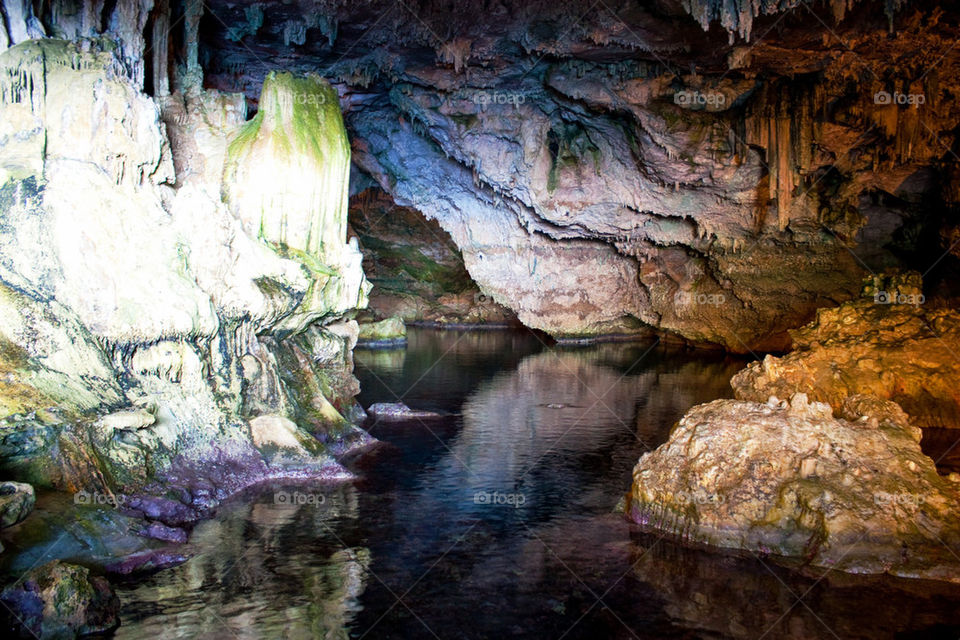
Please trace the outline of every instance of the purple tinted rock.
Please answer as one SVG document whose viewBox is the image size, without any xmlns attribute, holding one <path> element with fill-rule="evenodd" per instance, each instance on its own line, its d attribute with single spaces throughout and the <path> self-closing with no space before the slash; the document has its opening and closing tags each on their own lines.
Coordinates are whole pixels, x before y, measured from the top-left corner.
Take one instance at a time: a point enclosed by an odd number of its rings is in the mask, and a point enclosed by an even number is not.
<svg viewBox="0 0 960 640">
<path fill-rule="evenodd" d="M 187 533 L 184 529 L 167 526 L 159 522 L 152 522 L 143 530 L 143 535 L 146 537 L 172 543 L 182 544 L 186 542 L 188 537 Z"/>
<path fill-rule="evenodd" d="M 107 565 L 104 569 L 109 573 L 127 575 L 139 572 L 150 572 L 172 567 L 181 564 L 190 558 L 186 555 L 169 548 L 143 551 L 129 555 L 114 563 Z"/>
</svg>

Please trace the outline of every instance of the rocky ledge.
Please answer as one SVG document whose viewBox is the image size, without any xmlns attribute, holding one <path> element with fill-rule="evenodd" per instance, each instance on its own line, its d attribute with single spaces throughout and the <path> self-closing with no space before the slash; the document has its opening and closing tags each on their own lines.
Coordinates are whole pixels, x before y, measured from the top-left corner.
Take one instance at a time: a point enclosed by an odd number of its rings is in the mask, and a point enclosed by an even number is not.
<svg viewBox="0 0 960 640">
<path fill-rule="evenodd" d="M 766 356 L 762 362 L 753 363 L 731 380 L 737 399 L 763 402 L 772 395 L 783 399 L 801 391 L 813 400 L 828 403 L 838 412 L 849 395 L 869 394 L 897 402 L 919 427 L 960 428 L 960 314 L 955 309 L 931 306 L 924 298 L 919 274 L 898 275 L 890 273 L 867 279 L 860 298 L 835 308 L 819 309 L 813 322 L 791 333 L 795 350 L 783 357 Z"/>
</svg>

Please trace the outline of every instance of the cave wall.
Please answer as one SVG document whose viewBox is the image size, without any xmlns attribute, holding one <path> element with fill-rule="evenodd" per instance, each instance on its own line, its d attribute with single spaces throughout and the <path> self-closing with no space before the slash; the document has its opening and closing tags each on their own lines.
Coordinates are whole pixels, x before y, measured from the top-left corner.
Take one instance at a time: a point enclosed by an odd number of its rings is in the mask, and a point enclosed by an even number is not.
<svg viewBox="0 0 960 640">
<path fill-rule="evenodd" d="M 363 255 L 363 271 L 373 286 L 367 311 L 357 315 L 358 321 L 380 321 L 395 317 L 399 318 L 407 325 L 415 324 L 445 327 L 476 326 L 516 326 L 520 323 L 512 313 L 481 292 L 465 267 L 461 252 L 448 233 L 434 220 L 428 220 L 415 208 L 398 206 L 388 194 L 377 187 L 368 187 L 352 196 L 349 214 L 349 232 L 356 235 Z"/>
<path fill-rule="evenodd" d="M 338 92 L 355 164 L 401 205 L 416 208 L 451 235 L 479 289 L 529 325 L 562 338 L 658 330 L 740 351 L 787 348 L 787 330 L 808 321 L 815 310 L 856 296 L 863 275 L 888 267 L 925 267 L 930 252 L 948 250 L 956 233 L 955 89 L 947 80 L 959 69 L 952 43 L 959 16 L 932 3 L 868 2 L 625 2 L 613 7 L 500 0 L 459 5 L 423 0 L 402 8 L 374 0 L 356 3 L 302 1 L 286 3 L 121 3 L 77 10 L 55 3 L 24 19 L 38 33 L 103 34 L 117 40 L 125 75 L 164 102 L 167 90 L 244 92 L 246 110 L 258 110 L 262 80 L 277 67 L 327 76 Z M 957 265 L 951 256 L 924 279 L 935 289 Z M 17 27 L 6 36 L 14 42 L 29 30 Z"/>
<path fill-rule="evenodd" d="M 930 3 L 864 2 L 801 3 L 627 2 L 594 11 L 587 5 L 494 1 L 461 6 L 422 1 L 399 11 L 373 1 L 364 3 L 260 3 L 260 10 L 211 2 L 199 36 L 207 86 L 244 91 L 255 109 L 258 80 L 277 59 L 289 67 L 323 71 L 339 90 L 356 163 L 401 205 L 414 207 L 449 231 L 479 287 L 530 325 L 562 338 L 639 331 L 648 326 L 737 351 L 786 348 L 788 330 L 810 319 L 815 309 L 855 297 L 864 274 L 891 266 L 920 266 L 928 254 L 948 248 L 954 184 L 955 91 L 949 83 L 959 61 L 951 47 L 958 17 Z"/>
</svg>

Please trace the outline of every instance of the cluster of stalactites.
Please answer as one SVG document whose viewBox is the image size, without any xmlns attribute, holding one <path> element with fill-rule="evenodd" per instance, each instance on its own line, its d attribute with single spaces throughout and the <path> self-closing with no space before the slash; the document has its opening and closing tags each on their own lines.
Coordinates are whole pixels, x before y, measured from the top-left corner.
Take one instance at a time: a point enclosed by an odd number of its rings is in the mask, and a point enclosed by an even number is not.
<svg viewBox="0 0 960 640">
<path fill-rule="evenodd" d="M 746 146 L 762 147 L 766 152 L 764 159 L 769 178 L 769 199 L 776 202 L 777 228 L 784 230 L 790 221 L 792 207 L 798 187 L 802 186 L 804 176 L 814 168 L 814 142 L 820 138 L 825 104 L 825 91 L 821 84 L 781 83 L 765 86 L 759 93 L 739 125 L 740 129 L 735 137 L 743 148 L 738 149 L 739 154 L 746 154 Z M 762 225 L 766 202 L 758 202 L 758 226 Z"/>
<path fill-rule="evenodd" d="M 200 86 L 202 72 L 199 62 L 199 24 L 204 11 L 203 0 L 185 0 L 182 4 L 183 16 L 170 20 L 175 3 L 170 0 L 118 0 L 114 4 L 101 0 L 79 3 L 72 0 L 53 0 L 43 4 L 42 13 L 34 14 L 34 3 L 27 0 L 0 0 L 0 51 L 27 40 L 49 37 L 70 40 L 108 38 L 116 44 L 116 56 L 123 68 L 122 73 L 139 89 L 152 88 L 152 93 L 159 96 L 169 94 L 171 75 L 179 87 Z M 171 33 L 180 29 L 183 48 L 181 64 L 172 68 L 170 62 Z M 148 34 L 152 45 L 147 47 Z"/>
<path fill-rule="evenodd" d="M 789 11 L 805 3 L 807 0 L 682 0 L 684 7 L 700 24 L 706 31 L 714 20 L 718 20 L 723 28 L 727 30 L 732 44 L 734 37 L 738 35 L 748 42 L 752 34 L 754 19 L 762 15 L 771 15 L 784 11 Z M 840 21 L 858 0 L 823 0 L 823 5 L 829 5 L 835 20 Z M 886 15 L 891 22 L 896 11 L 905 4 L 906 0 L 884 0 Z"/>
</svg>

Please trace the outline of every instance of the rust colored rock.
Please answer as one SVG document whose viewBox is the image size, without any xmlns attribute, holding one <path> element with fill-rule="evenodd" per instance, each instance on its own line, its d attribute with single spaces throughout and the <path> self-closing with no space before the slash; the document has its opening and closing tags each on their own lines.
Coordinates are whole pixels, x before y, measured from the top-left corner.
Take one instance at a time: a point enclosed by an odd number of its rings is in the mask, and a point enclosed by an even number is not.
<svg viewBox="0 0 960 640">
<path fill-rule="evenodd" d="M 956 310 L 927 308 L 920 290 L 918 277 L 885 275 L 868 282 L 861 299 L 833 308 L 819 310 L 814 322 L 792 333 L 795 350 L 784 357 L 767 356 L 762 362 L 751 364 L 731 380 L 737 399 L 764 402 L 771 396 L 788 397 L 797 392 L 805 393 L 813 400 L 830 404 L 837 415 L 847 397 L 856 394 L 870 394 L 896 402 L 910 415 L 917 426 L 960 428 L 960 314 Z"/>
</svg>

